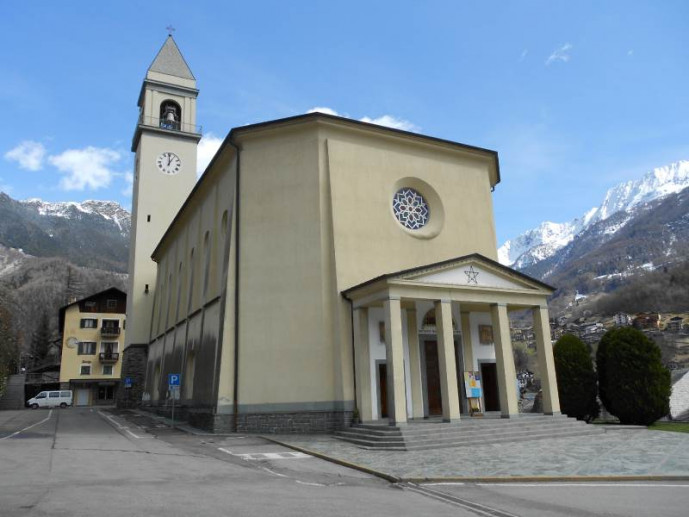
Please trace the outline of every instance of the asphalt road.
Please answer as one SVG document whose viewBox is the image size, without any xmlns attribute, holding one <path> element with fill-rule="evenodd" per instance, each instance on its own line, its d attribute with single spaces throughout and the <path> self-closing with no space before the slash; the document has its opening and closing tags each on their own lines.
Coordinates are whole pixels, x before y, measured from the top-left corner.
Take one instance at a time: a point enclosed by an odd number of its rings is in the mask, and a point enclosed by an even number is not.
<svg viewBox="0 0 689 517">
<path fill-rule="evenodd" d="M 0 412 L 0 517 L 31 516 L 203 516 L 207 515 L 250 516 L 347 516 L 354 515 L 397 516 L 405 515 L 522 517 L 543 516 L 629 516 L 642 515 L 685 516 L 689 500 L 689 484 L 544 484 L 504 485 L 474 484 L 394 485 L 380 479 L 295 452 L 253 436 L 196 436 L 170 430 L 154 419 L 129 413 L 118 413 L 85 408 L 73 408 L 62 410 L 29 410 Z"/>
</svg>

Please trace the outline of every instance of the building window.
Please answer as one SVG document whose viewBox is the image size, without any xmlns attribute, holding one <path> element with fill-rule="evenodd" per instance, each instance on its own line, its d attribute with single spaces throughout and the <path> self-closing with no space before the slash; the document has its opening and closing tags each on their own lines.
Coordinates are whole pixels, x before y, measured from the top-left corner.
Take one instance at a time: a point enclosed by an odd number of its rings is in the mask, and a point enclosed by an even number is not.
<svg viewBox="0 0 689 517">
<path fill-rule="evenodd" d="M 430 216 L 430 209 L 428 203 L 419 192 L 411 188 L 406 187 L 397 191 L 393 197 L 392 205 L 394 214 L 400 224 L 406 228 L 412 230 L 416 230 L 420 229 L 428 223 Z"/>
<path fill-rule="evenodd" d="M 85 342 L 81 341 L 83 342 L 79 342 L 78 355 L 94 355 L 96 348 L 96 342 Z"/>
<path fill-rule="evenodd" d="M 109 376 L 113 375 L 113 365 L 103 365 L 102 370 L 102 374 L 105 375 Z"/>
<path fill-rule="evenodd" d="M 117 307 L 117 300 L 115 299 L 107 299 L 106 301 L 106 305 L 107 309 L 116 309 Z"/>
<path fill-rule="evenodd" d="M 84 305 L 87 310 L 95 311 L 97 305 L 95 301 L 87 301 L 83 303 L 85 304 Z"/>
<path fill-rule="evenodd" d="M 81 364 L 80 369 L 80 375 L 90 375 L 91 373 L 91 365 L 89 364 Z"/>
<path fill-rule="evenodd" d="M 97 328 L 98 320 L 89 318 L 83 318 L 85 319 L 81 319 L 80 327 L 83 328 Z"/>
<path fill-rule="evenodd" d="M 106 356 L 111 355 L 118 352 L 118 342 L 104 342 L 106 341 L 102 342 L 101 341 L 100 352 L 106 354 Z"/>
</svg>

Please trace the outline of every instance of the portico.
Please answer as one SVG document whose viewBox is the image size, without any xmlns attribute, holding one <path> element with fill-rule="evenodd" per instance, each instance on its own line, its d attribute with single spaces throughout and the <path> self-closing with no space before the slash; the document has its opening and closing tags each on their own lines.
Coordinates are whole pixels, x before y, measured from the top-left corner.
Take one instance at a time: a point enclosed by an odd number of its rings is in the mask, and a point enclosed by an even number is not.
<svg viewBox="0 0 689 517">
<path fill-rule="evenodd" d="M 559 414 L 559 406 L 546 299 L 555 289 L 543 283 L 504 266 L 479 254 L 473 254 L 462 257 L 380 276 L 346 290 L 342 294 L 352 303 L 356 386 L 356 403 L 362 423 L 379 421 L 386 412 L 390 426 L 405 426 L 409 420 L 431 416 L 430 407 L 434 399 L 440 398 L 442 421 L 457 422 L 461 417 L 461 408 L 466 406 L 466 398 L 463 392 L 463 371 L 476 371 L 483 360 L 495 362 L 500 415 L 505 419 L 519 415 L 515 368 L 510 337 L 508 312 L 514 310 L 531 310 L 537 345 L 537 354 L 541 375 L 544 414 Z M 377 358 L 371 338 L 376 335 L 376 325 L 380 325 L 380 345 L 384 347 L 384 361 Z M 434 319 L 435 344 L 427 340 L 421 347 L 421 339 L 428 330 L 426 320 Z M 484 343 L 486 338 L 478 333 L 479 327 L 490 330 L 492 343 Z M 384 364 L 385 368 L 376 368 L 376 364 Z"/>
</svg>

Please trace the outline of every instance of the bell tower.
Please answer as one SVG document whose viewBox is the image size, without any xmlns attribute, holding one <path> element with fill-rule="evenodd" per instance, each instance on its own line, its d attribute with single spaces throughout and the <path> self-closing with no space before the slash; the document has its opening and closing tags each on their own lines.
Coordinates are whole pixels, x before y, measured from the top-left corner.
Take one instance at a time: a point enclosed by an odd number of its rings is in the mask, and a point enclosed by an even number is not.
<svg viewBox="0 0 689 517">
<path fill-rule="evenodd" d="M 147 71 L 138 99 L 139 115 L 132 143 L 132 151 L 136 153 L 132 205 L 132 223 L 130 247 L 125 346 L 123 365 L 123 377 L 130 377 L 134 385 L 138 376 L 127 367 L 132 355 L 127 353 L 130 348 L 141 348 L 145 351 L 150 339 L 150 326 L 156 276 L 156 265 L 151 258 L 152 253 L 184 202 L 196 182 L 197 145 L 201 137 L 201 130 L 196 124 L 196 100 L 198 93 L 195 79 L 172 36 L 170 34 Z M 133 392 L 131 399 L 140 400 Z"/>
</svg>

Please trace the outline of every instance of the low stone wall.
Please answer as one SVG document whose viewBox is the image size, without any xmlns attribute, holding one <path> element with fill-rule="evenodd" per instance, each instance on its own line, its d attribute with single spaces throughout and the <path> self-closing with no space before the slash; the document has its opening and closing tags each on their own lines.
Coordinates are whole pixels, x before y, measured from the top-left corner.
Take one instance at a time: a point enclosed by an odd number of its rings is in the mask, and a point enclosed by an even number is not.
<svg viewBox="0 0 689 517">
<path fill-rule="evenodd" d="M 352 411 L 305 411 L 301 412 L 290 412 L 239 414 L 237 432 L 246 433 L 273 434 L 295 434 L 330 433 L 350 426 L 352 419 Z M 220 433 L 230 433 L 235 431 L 234 414 L 214 414 L 208 409 L 190 409 L 183 407 L 175 407 L 175 420 L 186 421 L 190 426 L 211 432 Z M 150 406 L 141 408 L 169 418 L 171 415 L 171 406 Z"/>
<path fill-rule="evenodd" d="M 145 378 L 147 362 L 148 349 L 148 345 L 131 345 L 124 350 L 122 355 L 121 384 L 117 394 L 117 406 L 120 408 L 134 408 L 140 406 L 145 386 Z M 129 389 L 125 387 L 125 380 L 128 376 L 132 381 L 132 385 Z"/>
<path fill-rule="evenodd" d="M 328 433 L 347 427 L 351 424 L 352 416 L 352 411 L 309 411 L 305 412 L 267 413 L 245 414 L 238 414 L 237 432 L 243 432 L 273 434 Z M 234 430 L 234 415 L 215 415 L 213 424 L 215 432 L 229 432 Z"/>
</svg>

